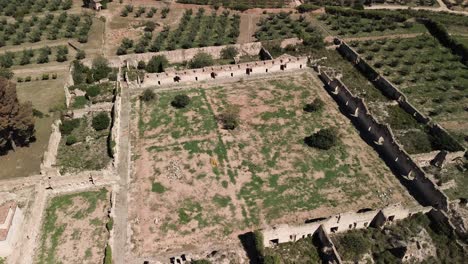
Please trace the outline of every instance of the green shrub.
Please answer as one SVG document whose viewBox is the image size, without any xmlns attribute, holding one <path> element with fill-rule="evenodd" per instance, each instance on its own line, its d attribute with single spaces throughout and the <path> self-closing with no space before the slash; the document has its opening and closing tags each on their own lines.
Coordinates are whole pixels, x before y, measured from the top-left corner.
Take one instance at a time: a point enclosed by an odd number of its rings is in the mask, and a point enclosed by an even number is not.
<svg viewBox="0 0 468 264">
<path fill-rule="evenodd" d="M 199 52 L 193 57 L 189 64 L 189 67 L 193 69 L 196 68 L 201 68 L 213 65 L 214 63 L 213 57 L 209 54 L 204 52 Z"/>
<path fill-rule="evenodd" d="M 76 109 L 83 108 L 88 102 L 88 101 L 85 96 L 77 96 L 77 98 L 76 96 L 72 105 L 73 108 L 78 108 Z"/>
<path fill-rule="evenodd" d="M 305 138 L 304 141 L 308 146 L 324 150 L 327 150 L 331 148 L 336 145 L 337 141 L 337 134 L 336 136 L 337 131 L 334 129 L 326 128 L 328 129 L 323 129 Z"/>
<path fill-rule="evenodd" d="M 140 97 L 140 99 L 146 102 L 147 102 L 151 101 L 155 99 L 156 95 L 151 89 L 148 88 L 146 89 L 145 90 Z"/>
<path fill-rule="evenodd" d="M 356 232 L 349 232 L 341 237 L 339 240 L 339 244 L 343 249 L 343 259 L 348 260 L 356 261 L 356 262 L 360 260 L 364 254 L 370 251 L 371 245 L 370 241 L 362 236 L 362 235 Z"/>
<path fill-rule="evenodd" d="M 70 119 L 68 120 L 63 120 L 62 123 L 59 128 L 60 132 L 65 135 L 69 135 L 75 128 L 79 127 L 80 123 L 80 119 Z"/>
<path fill-rule="evenodd" d="M 172 101 L 171 104 L 173 107 L 180 108 L 185 108 L 190 102 L 190 97 L 184 94 L 180 94 L 182 95 L 176 95 Z"/>
<path fill-rule="evenodd" d="M 108 77 L 109 73 L 113 70 L 109 67 L 109 63 L 107 59 L 101 56 L 99 56 L 92 60 L 92 68 L 91 68 L 93 75 L 94 80 L 100 80 Z"/>
<path fill-rule="evenodd" d="M 49 80 L 49 74 L 42 74 L 42 80 Z"/>
<path fill-rule="evenodd" d="M 305 104 L 304 111 L 309 112 L 314 112 L 319 111 L 323 109 L 324 103 L 320 98 L 316 98 L 312 103 Z"/>
<path fill-rule="evenodd" d="M 97 85 L 92 85 L 86 88 L 86 96 L 89 98 L 95 97 L 99 95 L 101 91 L 100 87 Z"/>
<path fill-rule="evenodd" d="M 76 143 L 77 142 L 77 138 L 73 135 L 69 135 L 68 137 L 67 135 L 66 141 L 66 145 L 72 145 Z"/>
<path fill-rule="evenodd" d="M 97 131 L 103 130 L 109 127 L 110 123 L 110 119 L 107 113 L 103 112 L 101 112 L 92 118 L 92 127 Z"/>
<path fill-rule="evenodd" d="M 255 244 L 255 248 L 259 256 L 264 256 L 264 250 L 263 235 L 260 230 L 256 230 L 253 232 Z"/>
<path fill-rule="evenodd" d="M 157 56 L 153 56 L 149 61 L 146 66 L 146 71 L 150 73 L 159 73 L 164 72 L 165 68 L 168 64 L 169 63 L 167 59 L 164 55 L 159 55 Z"/>
<path fill-rule="evenodd" d="M 222 123 L 224 129 L 232 130 L 236 128 L 239 124 L 239 108 L 236 106 L 227 106 L 225 111 L 220 114 L 219 119 Z"/>
<path fill-rule="evenodd" d="M 224 59 L 231 59 L 235 58 L 238 54 L 239 53 L 236 47 L 232 46 L 230 46 L 223 48 L 221 51 L 221 58 Z"/>
</svg>

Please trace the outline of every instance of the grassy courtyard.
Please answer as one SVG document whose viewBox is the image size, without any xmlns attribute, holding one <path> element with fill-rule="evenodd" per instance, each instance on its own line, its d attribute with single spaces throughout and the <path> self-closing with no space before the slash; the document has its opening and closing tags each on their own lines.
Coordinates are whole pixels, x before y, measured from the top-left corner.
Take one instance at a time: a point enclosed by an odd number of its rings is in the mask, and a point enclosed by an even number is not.
<svg viewBox="0 0 468 264">
<path fill-rule="evenodd" d="M 209 231 L 210 235 L 209 241 L 231 237 L 244 228 L 257 227 L 263 223 L 290 222 L 297 217 L 302 220 L 328 209 L 327 214 L 364 207 L 377 207 L 389 202 L 401 201 L 408 202 L 408 198 L 393 176 L 373 150 L 362 141 L 350 123 L 338 110 L 315 78 L 308 73 L 292 77 L 259 81 L 241 82 L 226 86 L 173 92 L 160 92 L 152 102 L 135 101 L 135 151 L 134 155 L 135 173 L 131 194 L 140 206 L 131 210 L 130 214 L 132 218 L 142 215 L 159 215 L 156 223 L 145 218 L 132 226 L 137 253 L 144 254 L 162 248 L 167 244 L 165 237 L 172 237 L 173 247 L 182 247 L 194 239 L 200 239 L 206 235 L 202 230 Z M 336 146 L 328 150 L 320 150 L 308 147 L 303 143 L 304 137 L 321 129 L 331 127 L 336 128 L 340 139 Z M 233 130 L 226 130 L 217 122 L 220 115 L 229 108 L 239 108 L 240 126 Z M 326 102 L 323 111 L 308 113 L 303 110 L 304 105 L 319 97 Z M 179 109 L 171 106 L 172 98 L 181 93 L 188 95 L 192 100 L 186 108 Z M 389 190 L 395 190 L 386 198 L 379 198 L 377 193 Z M 362 186 L 361 181 L 373 182 Z"/>
<path fill-rule="evenodd" d="M 110 206 L 109 201 L 109 197 L 110 193 L 107 189 L 103 188 L 99 190 L 58 196 L 51 199 L 45 212 L 44 222 L 42 228 L 42 234 L 38 250 L 36 254 L 36 263 L 41 264 L 49 264 L 62 262 L 67 263 L 97 263 L 102 262 L 106 245 L 109 235 L 106 225 L 109 221 L 108 210 Z"/>
</svg>

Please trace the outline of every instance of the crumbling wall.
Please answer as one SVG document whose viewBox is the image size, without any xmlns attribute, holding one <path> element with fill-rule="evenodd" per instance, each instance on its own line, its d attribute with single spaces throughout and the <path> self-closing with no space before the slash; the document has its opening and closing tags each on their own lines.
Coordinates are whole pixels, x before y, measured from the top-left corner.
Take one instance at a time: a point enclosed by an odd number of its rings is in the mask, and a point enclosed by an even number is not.
<svg viewBox="0 0 468 264">
<path fill-rule="evenodd" d="M 74 81 L 72 75 L 73 69 L 73 65 L 71 65 L 69 69 L 69 73 L 66 79 L 65 83 L 64 88 L 66 103 L 66 105 L 67 109 L 70 105 L 72 98 L 72 97 L 68 88 L 69 87 L 74 85 Z"/>
<path fill-rule="evenodd" d="M 56 164 L 56 162 L 57 154 L 61 137 L 60 129 L 59 129 L 61 122 L 60 120 L 56 120 L 52 125 L 52 131 L 49 140 L 48 146 L 46 151 L 44 152 L 43 159 L 41 166 L 41 174 L 45 174 L 48 169 L 52 168 L 52 166 Z"/>
<path fill-rule="evenodd" d="M 80 109 L 74 109 L 72 110 L 72 114 L 73 118 L 81 118 L 86 115 L 92 112 L 99 112 L 103 111 L 108 112 L 112 110 L 113 104 L 112 102 L 103 102 L 101 103 L 93 104 Z"/>
<path fill-rule="evenodd" d="M 267 74 L 289 70 L 306 68 L 308 59 L 307 57 L 282 56 L 273 60 L 251 62 L 232 65 L 214 66 L 206 67 L 199 69 L 189 69 L 181 71 L 167 71 L 163 73 L 146 74 L 145 80 L 141 85 L 143 88 L 155 86 L 164 86 L 186 82 L 198 82 L 226 78 L 236 78 L 247 77 L 251 75 Z"/>
<path fill-rule="evenodd" d="M 322 247 L 322 249 L 321 247 L 322 253 L 326 258 L 325 262 L 328 263 L 342 263 L 342 261 L 334 244 L 326 231 L 322 225 L 321 225 L 317 231 L 317 236 L 319 240 Z"/>
<path fill-rule="evenodd" d="M 327 233 L 338 233 L 345 232 L 350 230 L 367 228 L 374 222 L 376 218 L 380 217 L 379 226 L 390 224 L 395 221 L 404 219 L 412 215 L 420 212 L 425 213 L 431 210 L 431 207 L 420 207 L 406 208 L 400 204 L 394 204 L 381 209 L 371 210 L 362 210 L 355 212 L 347 212 L 334 215 L 324 219 L 318 219 L 317 221 L 311 220 L 302 225 L 291 226 L 286 224 L 274 226 L 274 227 L 262 231 L 265 247 L 270 247 L 280 243 L 293 242 L 303 238 L 312 236 L 321 228 Z"/>
<path fill-rule="evenodd" d="M 418 201 L 424 205 L 430 205 L 440 209 L 446 210 L 448 207 L 448 198 L 439 189 L 434 183 L 427 178 L 423 170 L 412 160 L 410 156 L 396 141 L 390 128 L 385 124 L 378 123 L 375 118 L 371 115 L 362 99 L 353 95 L 345 85 L 339 80 L 330 78 L 326 72 L 320 71 L 320 77 L 325 84 L 326 88 L 344 111 L 350 115 L 352 120 L 360 130 L 363 136 L 372 142 L 372 146 L 378 151 L 386 162 L 398 175 L 401 182 L 405 184 L 409 191 Z"/>
</svg>

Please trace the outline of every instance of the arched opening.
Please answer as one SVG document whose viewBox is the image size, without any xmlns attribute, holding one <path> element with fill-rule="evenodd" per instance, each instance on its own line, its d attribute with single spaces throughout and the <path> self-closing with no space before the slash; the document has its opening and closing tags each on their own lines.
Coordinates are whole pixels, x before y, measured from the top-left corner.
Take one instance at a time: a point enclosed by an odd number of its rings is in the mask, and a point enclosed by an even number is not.
<svg viewBox="0 0 468 264">
<path fill-rule="evenodd" d="M 178 76 L 176 76 L 173 78 L 174 82 L 178 82 L 182 79 Z"/>
<path fill-rule="evenodd" d="M 211 76 L 212 79 L 215 79 L 217 75 L 215 72 L 211 72 L 210 76 Z"/>
</svg>

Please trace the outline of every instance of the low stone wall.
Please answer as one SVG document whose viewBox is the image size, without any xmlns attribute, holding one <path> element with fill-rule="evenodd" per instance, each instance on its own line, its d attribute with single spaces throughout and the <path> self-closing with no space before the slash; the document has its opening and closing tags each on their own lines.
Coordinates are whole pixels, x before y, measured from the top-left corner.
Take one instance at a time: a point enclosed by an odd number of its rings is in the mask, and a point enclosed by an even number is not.
<svg viewBox="0 0 468 264">
<path fill-rule="evenodd" d="M 409 191 L 421 204 L 434 206 L 435 208 L 447 210 L 448 206 L 448 199 L 443 193 L 431 180 L 427 178 L 423 170 L 412 160 L 410 156 L 397 142 L 390 128 L 385 124 L 380 124 L 370 113 L 367 107 L 362 99 L 353 95 L 345 85 L 339 80 L 330 78 L 325 71 L 321 71 L 319 67 L 320 77 L 325 84 L 325 87 L 343 110 L 345 113 L 349 114 L 351 120 L 361 132 L 363 137 L 367 139 L 370 143 L 381 155 L 385 161 L 398 175 L 401 182 L 405 184 Z"/>
<path fill-rule="evenodd" d="M 431 152 L 412 155 L 413 160 L 418 163 L 419 167 L 424 167 L 429 166 L 431 161 L 435 159 L 435 157 L 442 151 L 431 151 Z M 449 163 L 453 163 L 457 159 L 462 158 L 464 155 L 464 151 L 459 151 L 455 152 L 450 152 L 446 154 L 444 162 Z"/>
<path fill-rule="evenodd" d="M 65 83 L 64 88 L 66 103 L 66 105 L 67 109 L 70 105 L 72 98 L 72 97 L 68 88 L 69 87 L 74 85 L 74 81 L 72 75 L 73 69 L 73 65 L 71 65 L 69 69 L 69 73 L 66 79 Z"/>
<path fill-rule="evenodd" d="M 43 160 L 41 164 L 41 174 L 46 174 L 46 171 L 51 169 L 56 163 L 57 154 L 61 137 L 60 129 L 59 129 L 61 122 L 60 120 L 56 120 L 52 125 L 52 131 L 50 136 L 47 150 L 45 151 L 43 156 Z"/>
<path fill-rule="evenodd" d="M 81 118 L 86 115 L 92 112 L 99 112 L 103 111 L 108 112 L 112 110 L 113 104 L 112 102 L 102 102 L 104 103 L 100 103 L 94 104 L 90 106 L 86 106 L 85 108 L 79 109 L 74 109 L 72 110 L 72 114 L 73 118 Z"/>
<path fill-rule="evenodd" d="M 146 74 L 144 81 L 139 87 L 167 86 L 168 85 L 189 82 L 199 82 L 208 80 L 212 80 L 224 78 L 238 78 L 261 74 L 267 74 L 289 70 L 306 68 L 308 59 L 307 57 L 282 56 L 276 59 L 265 61 L 258 61 L 233 65 L 215 66 L 198 69 L 194 69 L 179 71 L 170 71 L 162 73 Z M 130 86 L 138 87 L 134 82 Z"/>
<path fill-rule="evenodd" d="M 321 227 L 326 234 L 333 233 L 338 233 L 345 232 L 350 230 L 366 228 L 370 226 L 380 227 L 384 225 L 389 224 L 397 220 L 401 220 L 419 212 L 426 213 L 432 209 L 429 207 L 424 207 L 406 208 L 400 204 L 395 204 L 384 208 L 375 210 L 364 210 L 356 212 L 347 212 L 331 216 L 325 219 L 320 219 L 316 221 L 310 219 L 307 224 L 292 226 L 285 224 L 279 225 L 262 231 L 265 247 L 271 247 L 277 244 L 296 241 L 303 238 L 313 236 Z"/>
<path fill-rule="evenodd" d="M 117 165 L 116 162 L 118 159 L 117 154 L 118 156 L 118 150 L 117 146 L 119 145 L 119 135 L 120 117 L 121 101 L 121 97 L 119 91 L 117 91 L 117 93 L 112 109 L 111 113 L 112 119 L 112 124 L 110 132 L 108 145 L 109 151 L 109 153 L 114 160 L 114 167 L 118 166 Z"/>
</svg>

